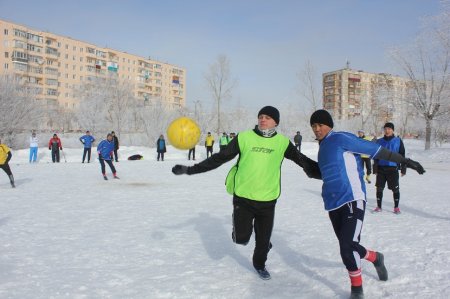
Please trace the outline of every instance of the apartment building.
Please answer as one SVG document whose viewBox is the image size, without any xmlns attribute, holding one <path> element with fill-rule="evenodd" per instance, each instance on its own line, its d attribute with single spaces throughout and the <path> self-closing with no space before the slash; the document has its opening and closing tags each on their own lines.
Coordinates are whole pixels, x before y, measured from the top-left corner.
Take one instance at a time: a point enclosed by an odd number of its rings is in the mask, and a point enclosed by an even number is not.
<svg viewBox="0 0 450 299">
<path fill-rule="evenodd" d="M 349 68 L 338 70 L 322 74 L 323 86 L 323 107 L 332 113 L 336 119 L 345 120 L 361 116 L 365 117 L 370 114 L 377 115 L 380 121 L 399 119 L 405 110 L 405 100 L 410 91 L 410 80 L 400 77 L 384 73 L 370 73 L 359 70 L 353 70 Z"/>
<path fill-rule="evenodd" d="M 135 97 L 145 103 L 153 101 L 162 101 L 172 107 L 184 107 L 186 98 L 186 70 L 178 66 L 99 46 L 89 43 L 47 32 L 40 31 L 6 21 L 0 20 L 0 74 L 10 73 L 19 75 L 29 84 L 38 88 L 39 92 L 39 99 L 45 103 L 49 109 L 62 106 L 67 109 L 73 109 L 77 107 L 78 101 L 74 95 L 74 87 L 81 85 L 84 81 L 99 77 L 115 76 L 117 79 L 130 81 Z"/>
</svg>

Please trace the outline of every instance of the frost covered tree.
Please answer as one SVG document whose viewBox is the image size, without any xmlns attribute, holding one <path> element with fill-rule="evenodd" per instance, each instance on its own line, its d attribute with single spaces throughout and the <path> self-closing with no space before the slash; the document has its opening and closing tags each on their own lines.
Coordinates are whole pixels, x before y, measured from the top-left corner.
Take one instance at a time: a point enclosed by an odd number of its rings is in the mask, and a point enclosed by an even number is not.
<svg viewBox="0 0 450 299">
<path fill-rule="evenodd" d="M 222 110 L 222 102 L 230 98 L 231 98 L 232 91 L 236 84 L 236 80 L 232 79 L 231 72 L 230 63 L 226 55 L 219 55 L 216 61 L 210 66 L 208 71 L 205 76 L 204 75 L 207 85 L 207 86 L 213 97 L 214 101 L 216 105 L 217 121 L 217 129 L 216 133 L 219 134 L 222 130 L 221 116 Z"/>
<path fill-rule="evenodd" d="M 105 88 L 101 88 L 104 84 L 103 80 L 96 78 L 88 79 L 78 86 L 74 88 L 74 94 L 79 103 L 77 113 L 76 113 L 79 125 L 83 129 L 89 130 L 94 133 L 98 131 L 106 129 L 106 125 L 105 125 L 107 105 L 106 106 L 107 96 L 105 92 Z"/>
<path fill-rule="evenodd" d="M 302 97 L 308 104 L 308 111 L 304 111 L 309 115 L 318 109 L 322 106 L 322 96 L 320 86 L 318 82 L 320 79 L 314 66 L 310 60 L 307 60 L 304 65 L 303 69 L 297 74 L 300 84 L 300 93 Z M 304 108 L 304 101 L 301 102 L 301 107 Z"/>
<path fill-rule="evenodd" d="M 27 84 L 23 79 L 9 74 L 0 76 L 0 112 L 2 119 L 0 129 L 0 136 L 3 136 L 4 140 L 12 146 L 14 145 L 13 140 L 13 136 L 24 131 L 36 129 L 43 121 L 45 115 L 42 102 L 39 101 L 37 97 L 40 91 L 36 88 Z"/>
<path fill-rule="evenodd" d="M 411 88 L 414 92 L 412 96 L 407 100 L 425 121 L 425 150 L 430 149 L 431 144 L 432 128 L 433 120 L 437 120 L 450 114 L 450 8 L 450 1 L 441 1 L 443 9 L 439 15 L 427 19 L 423 30 L 412 44 L 402 49 L 395 49 L 391 51 L 391 56 L 404 72 L 411 82 Z"/>
</svg>

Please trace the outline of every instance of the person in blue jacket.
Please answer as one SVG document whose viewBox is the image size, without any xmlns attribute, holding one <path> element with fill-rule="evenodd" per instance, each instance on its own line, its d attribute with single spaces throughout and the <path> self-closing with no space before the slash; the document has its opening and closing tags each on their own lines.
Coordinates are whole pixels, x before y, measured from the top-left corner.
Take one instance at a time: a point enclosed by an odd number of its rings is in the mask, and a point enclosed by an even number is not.
<svg viewBox="0 0 450 299">
<path fill-rule="evenodd" d="M 313 132 L 319 142 L 318 164 L 323 182 L 322 191 L 322 196 L 325 208 L 328 212 L 335 233 L 339 243 L 341 258 L 348 271 L 351 283 L 351 298 L 364 298 L 362 285 L 361 264 L 361 259 L 365 259 L 373 263 L 380 280 L 384 281 L 388 280 L 388 273 L 384 263 L 384 257 L 382 253 L 367 249 L 360 244 L 360 239 L 366 204 L 366 191 L 364 179 L 364 171 L 361 161 L 361 154 L 367 155 L 371 158 L 382 159 L 399 163 L 403 163 L 408 167 L 415 170 L 422 175 L 425 171 L 419 163 L 372 142 L 361 139 L 350 133 L 333 131 L 333 120 L 330 114 L 325 110 L 317 110 L 311 115 L 310 122 Z"/>
<path fill-rule="evenodd" d="M 105 162 L 108 164 L 112 172 L 115 179 L 119 179 L 119 178 L 116 173 L 116 170 L 114 166 L 112 161 L 112 157 L 114 150 L 114 144 L 113 137 L 111 133 L 107 133 L 107 139 L 100 142 L 97 147 L 98 157 L 101 165 L 101 169 L 103 176 L 105 180 L 109 180 L 108 179 L 106 175 Z"/>
<path fill-rule="evenodd" d="M 84 147 L 83 157 L 82 159 L 82 163 L 84 163 L 86 155 L 86 154 L 88 155 L 88 159 L 87 163 L 90 163 L 91 153 L 91 149 L 92 145 L 95 140 L 95 139 L 91 134 L 89 130 L 88 131 L 87 129 L 86 134 L 79 138 L 80 142 L 83 143 Z"/>
<path fill-rule="evenodd" d="M 157 156 L 157 160 L 158 162 L 161 158 L 161 161 L 164 161 L 164 154 L 166 151 L 166 145 L 165 140 L 163 135 L 160 135 L 160 136 L 156 143 L 156 147 L 158 155 Z"/>
<path fill-rule="evenodd" d="M 406 165 L 404 164 L 394 162 L 375 158 L 374 163 L 373 171 L 376 176 L 376 188 L 377 207 L 372 211 L 377 212 L 382 212 L 382 201 L 383 193 L 386 183 L 387 183 L 389 189 L 393 191 L 394 209 L 394 214 L 400 214 L 399 203 L 400 198 L 399 179 L 399 169 L 402 176 L 406 175 Z M 384 126 L 384 137 L 377 140 L 376 142 L 380 145 L 394 152 L 398 153 L 404 157 L 405 155 L 405 148 L 401 139 L 394 135 L 394 124 L 388 121 Z"/>
</svg>

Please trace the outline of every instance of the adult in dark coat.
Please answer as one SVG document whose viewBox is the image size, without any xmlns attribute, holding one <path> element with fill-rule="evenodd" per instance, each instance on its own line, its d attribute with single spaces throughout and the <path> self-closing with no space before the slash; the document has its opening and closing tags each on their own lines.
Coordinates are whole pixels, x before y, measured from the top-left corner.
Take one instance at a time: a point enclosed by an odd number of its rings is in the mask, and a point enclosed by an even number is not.
<svg viewBox="0 0 450 299">
<path fill-rule="evenodd" d="M 161 158 L 161 161 L 164 161 L 164 154 L 166 151 L 166 145 L 165 140 L 163 135 L 160 135 L 160 136 L 156 143 L 156 147 L 158 155 L 157 158 L 158 162 Z"/>
<path fill-rule="evenodd" d="M 118 154 L 117 152 L 119 148 L 119 142 L 118 138 L 115 133 L 116 132 L 112 131 L 111 134 L 113 138 L 114 145 L 114 149 L 113 154 L 114 152 L 114 158 L 115 162 L 119 162 L 118 159 Z"/>
</svg>

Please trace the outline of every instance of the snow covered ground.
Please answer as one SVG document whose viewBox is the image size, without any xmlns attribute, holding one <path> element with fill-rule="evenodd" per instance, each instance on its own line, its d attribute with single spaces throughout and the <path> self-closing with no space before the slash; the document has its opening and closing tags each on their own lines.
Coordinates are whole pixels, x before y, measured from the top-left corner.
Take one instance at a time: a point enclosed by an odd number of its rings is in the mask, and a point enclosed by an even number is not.
<svg viewBox="0 0 450 299">
<path fill-rule="evenodd" d="M 231 240 L 231 198 L 225 191 L 224 180 L 232 162 L 208 173 L 191 176 L 175 176 L 170 171 L 175 163 L 193 164 L 187 158 L 187 152 L 169 147 L 165 162 L 157 162 L 155 149 L 124 147 L 119 151 L 122 159 L 116 166 L 121 180 L 102 180 L 98 161 L 94 159 L 90 164 L 81 164 L 82 149 L 65 149 L 67 163 L 51 164 L 48 150 L 40 148 L 40 162 L 28 165 L 28 150 L 14 151 L 11 165 L 18 188 L 11 189 L 6 174 L 0 172 L 0 298 L 300 298 L 347 298 L 349 293 L 349 279 L 340 259 L 338 245 L 320 198 L 321 182 L 307 178 L 298 166 L 285 159 L 282 170 L 282 195 L 278 201 L 272 241 L 274 246 L 269 255 L 267 266 L 273 277 L 268 281 L 260 280 L 250 264 L 254 243 L 245 246 L 234 245 Z M 421 162 L 427 171 L 422 177 L 410 169 L 400 182 L 402 214 L 396 215 L 391 212 L 393 204 L 391 193 L 385 190 L 384 211 L 378 215 L 367 212 L 362 237 L 362 245 L 384 252 L 390 281 L 380 282 L 372 265 L 363 261 L 363 276 L 366 298 L 450 298 L 450 195 L 450 146 L 425 152 L 421 141 L 405 140 L 407 155 Z M 317 143 L 304 143 L 303 152 L 316 159 Z M 375 207 L 375 186 L 368 184 L 368 210 Z M 126 157 L 137 152 L 143 155 L 143 161 L 125 161 Z M 197 150 L 197 161 L 205 157 L 204 148 L 199 146 Z"/>
</svg>

